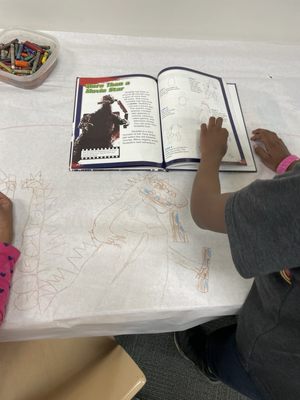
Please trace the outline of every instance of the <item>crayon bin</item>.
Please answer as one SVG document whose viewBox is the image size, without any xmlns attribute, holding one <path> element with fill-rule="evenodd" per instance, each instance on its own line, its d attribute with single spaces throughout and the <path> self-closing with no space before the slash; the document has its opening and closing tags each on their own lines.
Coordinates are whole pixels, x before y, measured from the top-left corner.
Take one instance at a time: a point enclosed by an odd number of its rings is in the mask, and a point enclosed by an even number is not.
<svg viewBox="0 0 300 400">
<path fill-rule="evenodd" d="M 27 29 L 13 28 L 7 29 L 0 32 L 0 44 L 9 42 L 15 39 L 19 39 L 19 41 L 24 42 L 28 41 L 45 46 L 50 46 L 51 54 L 46 61 L 37 71 L 29 75 L 18 76 L 4 70 L 0 69 L 0 81 L 25 89 L 32 89 L 42 84 L 54 68 L 57 62 L 59 50 L 59 42 L 53 36 L 40 32 Z"/>
</svg>

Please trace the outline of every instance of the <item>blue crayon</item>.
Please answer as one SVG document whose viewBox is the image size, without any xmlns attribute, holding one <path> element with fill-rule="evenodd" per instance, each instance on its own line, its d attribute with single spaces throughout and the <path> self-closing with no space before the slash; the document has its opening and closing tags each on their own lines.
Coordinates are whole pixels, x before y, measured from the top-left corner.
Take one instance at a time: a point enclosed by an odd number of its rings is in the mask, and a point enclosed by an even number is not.
<svg viewBox="0 0 300 400">
<path fill-rule="evenodd" d="M 23 43 L 22 43 L 20 44 L 19 44 L 16 56 L 16 57 L 19 61 L 21 58 L 21 54 L 23 50 Z"/>
</svg>

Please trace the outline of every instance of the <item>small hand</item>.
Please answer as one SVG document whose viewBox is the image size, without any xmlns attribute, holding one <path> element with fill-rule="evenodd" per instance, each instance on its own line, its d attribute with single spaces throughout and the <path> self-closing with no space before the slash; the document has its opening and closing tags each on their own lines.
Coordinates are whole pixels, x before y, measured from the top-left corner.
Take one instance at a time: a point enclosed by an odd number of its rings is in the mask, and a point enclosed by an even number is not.
<svg viewBox="0 0 300 400">
<path fill-rule="evenodd" d="M 283 159 L 290 155 L 289 151 L 282 140 L 278 137 L 276 133 L 263 129 L 257 129 L 252 132 L 253 134 L 250 140 L 260 142 L 263 146 L 259 145 L 255 145 L 254 148 L 255 152 L 260 158 L 265 165 L 275 172 L 277 167 Z"/>
<path fill-rule="evenodd" d="M 200 145 L 201 159 L 214 159 L 220 163 L 227 150 L 227 146 L 228 132 L 225 128 L 222 128 L 223 119 L 220 117 L 216 118 L 214 117 L 210 117 L 208 124 L 201 124 Z"/>
<path fill-rule="evenodd" d="M 0 191 L 0 242 L 12 243 L 12 203 L 10 199 L 2 193 Z"/>
</svg>

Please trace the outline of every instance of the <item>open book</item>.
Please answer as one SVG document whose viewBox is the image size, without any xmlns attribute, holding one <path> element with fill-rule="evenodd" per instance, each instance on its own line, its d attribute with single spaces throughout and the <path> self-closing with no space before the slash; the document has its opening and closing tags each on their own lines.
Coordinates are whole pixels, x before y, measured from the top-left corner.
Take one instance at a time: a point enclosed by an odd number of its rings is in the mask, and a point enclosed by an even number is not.
<svg viewBox="0 0 300 400">
<path fill-rule="evenodd" d="M 221 171 L 257 171 L 243 118 L 235 84 L 227 84 L 219 77 L 181 67 L 170 67 L 161 71 L 156 78 L 146 75 L 134 75 L 93 78 L 77 78 L 70 157 L 70 170 L 100 170 L 115 169 L 196 170 L 201 159 L 201 151 L 199 147 L 200 129 L 201 123 L 207 123 L 210 116 L 223 117 L 223 125 L 229 132 L 227 152 L 222 160 Z"/>
</svg>

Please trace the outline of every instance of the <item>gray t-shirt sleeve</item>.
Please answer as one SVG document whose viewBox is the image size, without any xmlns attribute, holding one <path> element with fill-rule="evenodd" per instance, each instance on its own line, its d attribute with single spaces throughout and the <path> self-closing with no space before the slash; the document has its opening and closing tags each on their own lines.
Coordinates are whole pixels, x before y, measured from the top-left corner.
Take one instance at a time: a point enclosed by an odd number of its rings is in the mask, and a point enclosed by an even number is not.
<svg viewBox="0 0 300 400">
<path fill-rule="evenodd" d="M 227 201 L 225 209 L 225 217 L 233 261 L 238 271 L 243 277 L 248 278 L 271 273 L 287 268 L 295 268 L 300 266 L 300 166 L 298 163 L 291 171 L 270 180 L 257 180 L 248 186 L 232 195 Z"/>
</svg>

